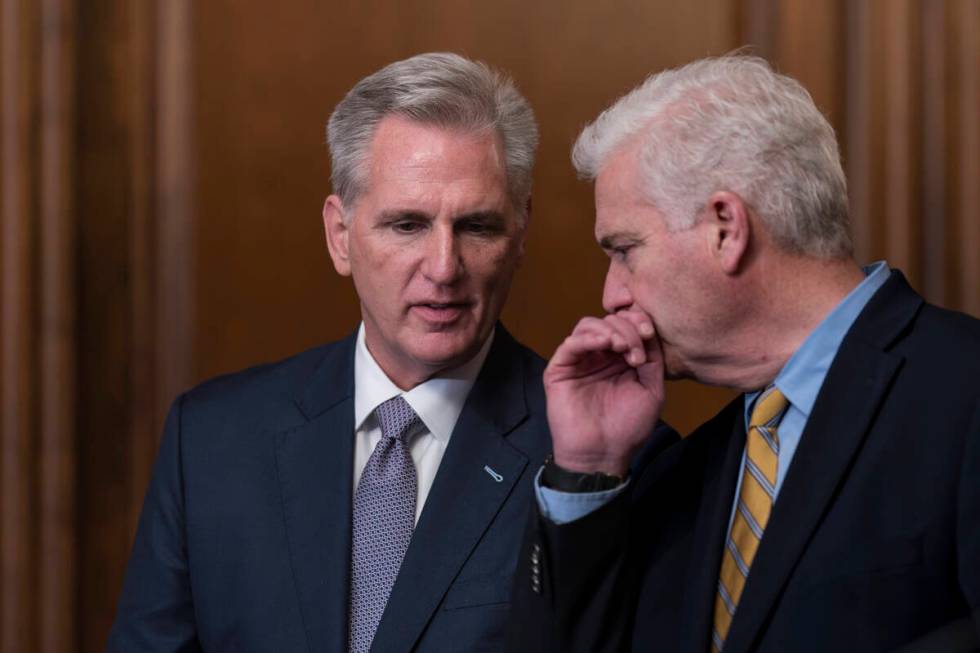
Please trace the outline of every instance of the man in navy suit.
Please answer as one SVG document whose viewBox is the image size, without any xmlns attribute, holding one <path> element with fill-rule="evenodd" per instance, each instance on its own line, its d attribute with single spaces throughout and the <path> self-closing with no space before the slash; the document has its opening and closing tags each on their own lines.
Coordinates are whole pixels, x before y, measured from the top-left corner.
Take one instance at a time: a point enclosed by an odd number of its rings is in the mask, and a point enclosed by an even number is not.
<svg viewBox="0 0 980 653">
<path fill-rule="evenodd" d="M 926 304 L 884 261 L 862 268 L 853 261 L 845 182 L 833 131 L 800 84 L 775 72 L 761 59 L 737 56 L 703 60 L 652 76 L 601 115 L 580 135 L 572 157 L 581 175 L 595 180 L 596 238 L 610 258 L 603 299 L 608 316 L 582 319 L 552 358 L 544 376 L 555 456 L 545 464 L 515 589 L 513 649 L 529 651 L 657 651 L 688 652 L 975 651 L 980 641 L 980 321 Z M 664 376 L 725 386 L 741 393 L 724 411 L 679 442 L 647 437 L 665 401 Z"/>
<path fill-rule="evenodd" d="M 500 650 L 521 534 L 531 496 L 531 477 L 548 445 L 541 378 L 544 362 L 514 340 L 497 321 L 524 247 L 537 128 L 530 107 L 507 78 L 479 63 L 450 54 L 427 54 L 397 62 L 360 81 L 339 104 L 328 122 L 334 192 L 322 209 L 327 246 L 337 272 L 352 277 L 362 307 L 362 325 L 349 337 L 273 364 L 212 380 L 179 397 L 172 408 L 147 494 L 108 651 L 401 651 Z"/>
</svg>

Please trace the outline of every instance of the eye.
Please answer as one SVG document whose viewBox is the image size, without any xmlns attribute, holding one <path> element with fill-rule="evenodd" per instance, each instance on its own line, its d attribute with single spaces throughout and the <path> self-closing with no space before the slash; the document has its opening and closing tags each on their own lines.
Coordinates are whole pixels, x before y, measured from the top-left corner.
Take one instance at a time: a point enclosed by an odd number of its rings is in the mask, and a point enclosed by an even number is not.
<svg viewBox="0 0 980 653">
<path fill-rule="evenodd" d="M 468 222 L 461 225 L 461 232 L 472 234 L 481 235 L 489 232 L 488 226 L 482 223 L 476 222 Z"/>
<path fill-rule="evenodd" d="M 411 235 L 417 233 L 426 227 L 421 221 L 404 219 L 392 222 L 391 225 L 392 230 L 399 234 Z"/>
<path fill-rule="evenodd" d="M 483 220 L 475 220 L 465 220 L 461 221 L 456 225 L 459 233 L 477 236 L 485 236 L 497 234 L 501 231 L 501 226 L 497 224 Z"/>
<path fill-rule="evenodd" d="M 632 249 L 632 246 L 620 246 L 611 248 L 610 252 L 610 256 L 615 259 L 621 261 L 625 261 L 627 258 L 629 253 Z"/>
</svg>

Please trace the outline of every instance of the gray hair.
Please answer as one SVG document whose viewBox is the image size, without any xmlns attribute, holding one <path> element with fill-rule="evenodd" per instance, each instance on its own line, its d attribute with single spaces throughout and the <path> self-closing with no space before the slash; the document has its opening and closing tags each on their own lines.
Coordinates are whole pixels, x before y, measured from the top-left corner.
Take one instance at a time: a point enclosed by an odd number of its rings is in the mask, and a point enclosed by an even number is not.
<svg viewBox="0 0 980 653">
<path fill-rule="evenodd" d="M 691 228 L 714 191 L 726 190 L 739 194 L 764 223 L 777 245 L 788 251 L 826 259 L 852 256 L 846 185 L 834 132 L 807 92 L 796 80 L 774 72 L 764 59 L 738 54 L 701 60 L 653 75 L 610 107 L 580 133 L 571 158 L 581 177 L 594 179 L 610 155 L 638 139 L 643 195 L 664 214 L 670 229 Z"/>
<path fill-rule="evenodd" d="M 538 132 L 532 109 L 510 78 L 480 62 L 472 61 L 453 53 L 427 53 L 393 63 L 359 81 L 336 107 L 327 124 L 327 137 L 332 160 L 331 180 L 335 192 L 346 206 L 352 206 L 365 186 L 367 152 L 380 120 L 391 115 L 398 115 L 423 124 L 460 129 L 474 133 L 494 129 L 503 141 L 507 179 L 510 197 L 520 215 L 526 218 L 526 205 L 531 192 L 532 171 L 538 139 Z"/>
</svg>

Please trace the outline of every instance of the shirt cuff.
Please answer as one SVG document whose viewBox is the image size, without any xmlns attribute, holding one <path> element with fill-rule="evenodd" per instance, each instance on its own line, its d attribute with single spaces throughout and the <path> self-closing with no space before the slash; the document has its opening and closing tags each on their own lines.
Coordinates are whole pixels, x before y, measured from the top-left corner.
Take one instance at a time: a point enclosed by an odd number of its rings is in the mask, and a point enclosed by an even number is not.
<svg viewBox="0 0 980 653">
<path fill-rule="evenodd" d="M 605 505 L 622 493 L 629 483 L 629 479 L 617 487 L 612 489 L 597 492 L 575 493 L 563 492 L 542 486 L 541 481 L 542 468 L 535 477 L 535 494 L 539 509 L 543 516 L 555 524 L 560 525 L 575 521 L 584 517 Z"/>
</svg>

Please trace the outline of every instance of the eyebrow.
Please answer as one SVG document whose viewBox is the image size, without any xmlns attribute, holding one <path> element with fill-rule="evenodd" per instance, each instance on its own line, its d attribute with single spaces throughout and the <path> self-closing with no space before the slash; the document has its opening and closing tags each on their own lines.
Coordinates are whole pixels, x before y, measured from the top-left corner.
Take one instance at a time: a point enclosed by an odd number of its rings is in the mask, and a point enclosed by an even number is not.
<svg viewBox="0 0 980 653">
<path fill-rule="evenodd" d="M 634 244 L 642 241 L 642 237 L 637 232 L 628 231 L 610 234 L 601 237 L 598 241 L 599 246 L 604 250 L 614 249 L 625 244 Z"/>
<path fill-rule="evenodd" d="M 403 219 L 416 219 L 429 220 L 433 219 L 431 215 L 423 211 L 412 209 L 390 209 L 381 212 L 377 217 L 378 223 L 387 223 Z M 453 222 L 469 221 L 493 224 L 504 223 L 504 216 L 501 212 L 494 210 L 486 210 L 484 211 L 475 211 L 462 214 L 453 218 Z"/>
<path fill-rule="evenodd" d="M 485 223 L 495 224 L 503 223 L 505 219 L 503 214 L 501 212 L 493 210 L 488 210 L 484 211 L 477 211 L 463 214 L 455 218 L 453 222 L 468 221 L 482 222 Z"/>
<path fill-rule="evenodd" d="M 425 212 L 413 209 L 390 209 L 381 212 L 377 217 L 377 222 L 382 223 L 387 223 L 404 219 L 417 219 L 430 220 L 431 216 Z"/>
</svg>

